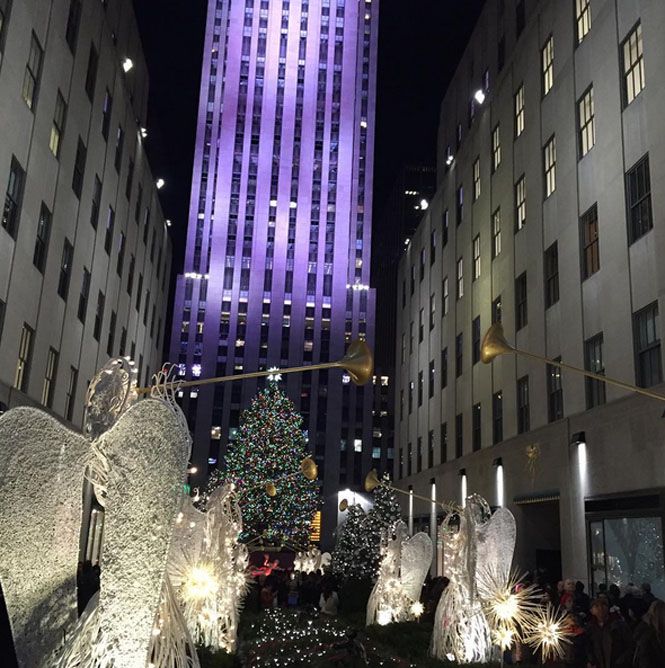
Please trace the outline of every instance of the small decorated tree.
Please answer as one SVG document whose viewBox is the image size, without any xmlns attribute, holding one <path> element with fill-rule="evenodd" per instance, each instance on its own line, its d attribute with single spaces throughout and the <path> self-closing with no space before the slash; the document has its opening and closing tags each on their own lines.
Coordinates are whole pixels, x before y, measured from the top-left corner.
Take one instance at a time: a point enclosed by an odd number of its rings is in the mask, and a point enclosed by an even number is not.
<svg viewBox="0 0 665 668">
<path fill-rule="evenodd" d="M 347 519 L 340 529 L 332 561 L 332 570 L 339 577 L 345 579 L 362 579 L 375 577 L 378 571 L 380 559 L 380 548 L 382 532 L 391 527 L 400 519 L 401 511 L 395 492 L 388 487 L 379 485 L 373 492 L 373 506 L 366 515 L 359 505 L 349 506 Z M 382 481 L 388 483 L 389 477 L 384 475 Z"/>
<path fill-rule="evenodd" d="M 224 482 L 234 482 L 238 491 L 243 522 L 243 533 L 240 540 L 247 541 L 259 537 L 265 542 L 277 545 L 288 544 L 295 547 L 307 545 L 312 518 L 319 504 L 317 482 L 305 478 L 300 469 L 300 463 L 308 454 L 305 437 L 301 428 L 302 420 L 291 401 L 274 383 L 256 395 L 248 409 L 243 412 L 237 440 L 230 444 L 225 459 L 225 466 L 211 475 L 207 490 L 207 494 Z M 277 493 L 271 497 L 266 490 L 266 484 L 272 482 Z"/>
</svg>

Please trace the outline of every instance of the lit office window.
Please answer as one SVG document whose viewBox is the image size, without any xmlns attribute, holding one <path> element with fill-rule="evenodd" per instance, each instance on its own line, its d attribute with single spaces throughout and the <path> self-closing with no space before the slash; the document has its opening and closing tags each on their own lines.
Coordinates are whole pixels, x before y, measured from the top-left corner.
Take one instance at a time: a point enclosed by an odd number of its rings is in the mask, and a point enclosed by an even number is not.
<svg viewBox="0 0 665 668">
<path fill-rule="evenodd" d="M 496 258 L 501 253 L 501 213 L 499 208 L 492 215 L 492 259 Z"/>
<path fill-rule="evenodd" d="M 594 103 L 593 92 L 593 87 L 590 87 L 578 102 L 579 144 L 580 157 L 584 157 L 593 147 L 595 143 Z"/>
<path fill-rule="evenodd" d="M 493 172 L 497 170 L 501 162 L 501 152 L 500 131 L 500 127 L 498 124 L 494 129 L 492 133 L 492 170 Z"/>
<path fill-rule="evenodd" d="M 582 243 L 582 268 L 583 280 L 597 272 L 600 268 L 599 244 L 598 221 L 597 204 L 594 204 L 580 219 Z"/>
<path fill-rule="evenodd" d="M 463 258 L 460 257 L 457 262 L 456 271 L 456 297 L 458 300 L 462 298 L 464 294 L 463 266 Z"/>
<path fill-rule="evenodd" d="M 49 142 L 49 147 L 53 155 L 59 159 L 66 116 L 66 111 L 67 107 L 64 99 L 60 91 L 58 91 L 57 96 L 55 109 Z"/>
<path fill-rule="evenodd" d="M 629 242 L 632 243 L 644 235 L 652 229 L 653 225 L 650 185 L 649 155 L 643 158 L 632 168 L 626 173 L 626 185 L 629 214 Z"/>
<path fill-rule="evenodd" d="M 36 104 L 43 59 L 43 50 L 36 36 L 33 31 L 32 36 L 28 60 L 25 71 L 22 92 L 23 98 L 29 108 L 33 111 Z"/>
<path fill-rule="evenodd" d="M 629 105 L 645 87 L 645 72 L 643 54 L 643 50 L 642 31 L 641 24 L 638 24 L 627 37 L 622 45 L 623 78 L 624 84 L 624 106 Z"/>
<path fill-rule="evenodd" d="M 525 111 L 524 88 L 523 83 L 518 89 L 515 95 L 514 100 L 515 122 L 515 138 L 519 137 L 524 132 L 525 126 Z"/>
<path fill-rule="evenodd" d="M 544 163 L 545 189 L 545 198 L 549 197 L 556 189 L 556 140 L 555 136 L 552 136 L 543 149 Z"/>
<path fill-rule="evenodd" d="M 480 276 L 481 270 L 481 256 L 480 237 L 478 234 L 473 240 L 472 249 L 473 247 L 473 267 L 472 278 L 475 282 Z"/>
<path fill-rule="evenodd" d="M 515 186 L 515 200 L 516 204 L 515 221 L 516 231 L 520 230 L 525 226 L 527 213 L 526 206 L 526 188 L 525 175 L 523 175 L 517 182 Z"/>
<path fill-rule="evenodd" d="M 553 37 L 551 34 L 542 49 L 541 55 L 542 71 L 542 82 L 543 96 L 547 95 L 553 86 L 553 75 L 554 53 L 554 44 Z"/>
<path fill-rule="evenodd" d="M 590 0 L 575 0 L 576 8 L 577 38 L 579 44 L 589 32 L 591 28 L 591 13 Z"/>
<path fill-rule="evenodd" d="M 49 348 L 42 392 L 41 403 L 48 408 L 52 408 L 54 390 L 56 380 L 58 357 L 58 352 L 51 348 Z"/>
<path fill-rule="evenodd" d="M 480 197 L 481 191 L 480 168 L 480 161 L 477 157 L 473 164 L 473 196 L 474 202 Z"/>
</svg>

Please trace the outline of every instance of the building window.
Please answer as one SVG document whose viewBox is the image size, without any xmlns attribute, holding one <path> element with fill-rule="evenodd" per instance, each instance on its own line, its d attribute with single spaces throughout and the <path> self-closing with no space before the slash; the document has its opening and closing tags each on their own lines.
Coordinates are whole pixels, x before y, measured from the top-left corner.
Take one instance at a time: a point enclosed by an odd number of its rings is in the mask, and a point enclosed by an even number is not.
<svg viewBox="0 0 665 668">
<path fill-rule="evenodd" d="M 548 198 L 556 189 L 556 139 L 553 135 L 543 148 L 544 169 L 545 185 L 545 198 Z"/>
<path fill-rule="evenodd" d="M 455 455 L 457 459 L 463 456 L 463 414 L 457 414 L 455 420 Z"/>
<path fill-rule="evenodd" d="M 36 104 L 43 60 L 43 50 L 34 32 L 33 31 L 31 41 L 30 50 L 23 81 L 22 96 L 28 107 L 33 111 Z"/>
<path fill-rule="evenodd" d="M 501 164 L 501 154 L 500 131 L 500 127 L 498 123 L 492 132 L 492 172 L 495 172 Z"/>
<path fill-rule="evenodd" d="M 434 464 L 434 431 L 430 430 L 428 434 L 428 449 L 427 464 L 427 468 L 431 468 Z"/>
<path fill-rule="evenodd" d="M 418 436 L 417 439 L 417 451 L 416 472 L 419 473 L 422 469 L 422 437 Z"/>
<path fill-rule="evenodd" d="M 58 287 L 57 291 L 59 296 L 66 301 L 67 299 L 71 276 L 74 248 L 67 238 L 64 243 L 59 276 Z"/>
<path fill-rule="evenodd" d="M 541 55 L 542 73 L 542 84 L 543 96 L 546 96 L 553 87 L 553 75 L 554 53 L 554 44 L 553 37 L 551 34 L 542 49 Z"/>
<path fill-rule="evenodd" d="M 516 204 L 515 219 L 515 225 L 516 231 L 520 231 L 526 224 L 526 218 L 527 214 L 526 205 L 526 188 L 525 175 L 522 175 L 515 185 L 515 200 Z"/>
<path fill-rule="evenodd" d="M 472 448 L 474 452 L 480 450 L 482 446 L 481 436 L 482 438 L 481 425 L 481 404 L 479 402 L 473 406 L 472 413 Z"/>
<path fill-rule="evenodd" d="M 499 73 L 503 70 L 505 63 L 506 44 L 505 35 L 502 35 L 499 39 L 497 45 L 497 69 Z"/>
<path fill-rule="evenodd" d="M 650 178 L 649 159 L 648 154 L 638 162 L 626 175 L 626 185 L 629 214 L 629 243 L 633 243 L 653 228 L 650 186 Z"/>
<path fill-rule="evenodd" d="M 109 135 L 112 112 L 113 100 L 111 93 L 107 87 L 105 93 L 102 111 L 102 128 L 101 130 L 104 140 L 107 141 Z"/>
<path fill-rule="evenodd" d="M 456 299 L 458 300 L 462 298 L 464 294 L 463 268 L 463 259 L 464 258 L 460 257 L 457 262 L 456 269 Z"/>
<path fill-rule="evenodd" d="M 80 200 L 83 184 L 87 153 L 86 147 L 81 138 L 79 136 L 73 174 L 72 187 L 75 194 Z"/>
<path fill-rule="evenodd" d="M 101 204 L 102 184 L 98 176 L 95 175 L 94 185 L 92 199 L 91 213 L 90 222 L 94 229 L 97 229 Z"/>
<path fill-rule="evenodd" d="M 518 331 L 527 325 L 528 320 L 527 305 L 527 276 L 525 271 L 515 280 L 515 292 L 516 310 L 515 314 L 516 320 L 516 331 Z"/>
<path fill-rule="evenodd" d="M 410 292 L 411 296 L 413 296 L 415 291 L 415 266 L 412 265 L 410 268 Z"/>
<path fill-rule="evenodd" d="M 11 0 L 0 0 L 0 64 L 1 66 L 7 28 L 11 6 Z"/>
<path fill-rule="evenodd" d="M 480 361 L 481 337 L 481 329 L 480 316 L 478 316 L 472 320 L 472 363 L 474 365 Z"/>
<path fill-rule="evenodd" d="M 548 410 L 548 418 L 549 422 L 553 422 L 562 418 L 564 413 L 563 406 L 563 395 L 561 375 L 561 369 L 559 366 L 547 364 L 546 372 L 547 376 Z M 560 361 L 559 357 L 554 361 Z"/>
<path fill-rule="evenodd" d="M 126 236 L 122 231 L 119 236 L 118 251 L 116 266 L 116 272 L 118 276 L 121 276 L 124 262 L 125 249 L 126 245 Z"/>
<path fill-rule="evenodd" d="M 408 408 L 409 414 L 411 414 L 413 409 L 413 398 L 415 387 L 413 381 L 410 381 L 408 390 Z"/>
<path fill-rule="evenodd" d="M 461 147 L 463 136 L 462 124 L 458 122 L 456 133 L 456 148 L 458 151 Z"/>
<path fill-rule="evenodd" d="M 580 219 L 582 246 L 582 269 L 583 279 L 587 278 L 598 271 L 600 267 L 598 219 L 597 204 L 594 204 Z"/>
<path fill-rule="evenodd" d="M 9 178 L 6 195 L 2 219 L 2 226 L 11 237 L 16 238 L 16 237 L 21 210 L 25 178 L 25 172 L 14 156 L 12 156 Z"/>
<path fill-rule="evenodd" d="M 423 401 L 424 387 L 424 376 L 423 371 L 419 371 L 418 376 L 418 390 L 417 388 L 418 396 L 418 407 L 422 406 Z"/>
<path fill-rule="evenodd" d="M 447 209 L 443 212 L 442 221 L 442 250 L 446 246 L 448 242 L 449 226 L 449 213 Z"/>
<path fill-rule="evenodd" d="M 524 87 L 523 83 L 518 89 L 514 97 L 515 127 L 515 138 L 519 137 L 524 132 L 525 126 L 525 110 Z"/>
<path fill-rule="evenodd" d="M 410 324 L 410 336 L 409 353 L 411 354 L 413 353 L 414 345 L 414 324 L 412 321 Z"/>
<path fill-rule="evenodd" d="M 429 364 L 428 387 L 428 397 L 431 398 L 434 396 L 435 374 L 435 363 L 432 359 Z"/>
<path fill-rule="evenodd" d="M 77 316 L 81 323 L 85 323 L 90 286 L 91 276 L 90 272 L 84 267 L 80 294 L 79 299 Z"/>
<path fill-rule="evenodd" d="M 456 225 L 458 226 L 462 223 L 463 213 L 463 205 L 464 197 L 463 186 L 461 185 L 457 188 L 456 195 Z"/>
<path fill-rule="evenodd" d="M 14 383 L 14 387 L 23 392 L 27 392 L 32 354 L 34 331 L 31 327 L 24 323 L 20 338 L 17 364 Z"/>
<path fill-rule="evenodd" d="M 430 236 L 430 267 L 434 264 L 436 256 L 436 230 L 432 230 Z"/>
<path fill-rule="evenodd" d="M 73 55 L 75 53 L 81 15 L 81 0 L 71 0 L 70 3 L 68 18 L 65 37 L 70 50 Z"/>
<path fill-rule="evenodd" d="M 45 267 L 47 255 L 50 233 L 52 218 L 51 213 L 43 202 L 42 203 L 38 223 L 33 258 L 33 263 L 39 272 L 43 274 Z"/>
<path fill-rule="evenodd" d="M 93 336 L 95 340 L 99 341 L 101 334 L 103 322 L 104 309 L 105 303 L 105 297 L 103 293 L 99 290 L 98 295 L 97 306 L 96 306 Z"/>
<path fill-rule="evenodd" d="M 516 36 L 519 38 L 524 29 L 526 23 L 526 19 L 525 0 L 517 0 L 516 7 Z"/>
<path fill-rule="evenodd" d="M 424 280 L 426 259 L 425 256 L 425 248 L 420 249 L 419 262 L 419 281 L 421 282 Z"/>
<path fill-rule="evenodd" d="M 117 317 L 116 312 L 112 310 L 110 315 L 109 328 L 107 342 L 107 355 L 111 358 L 113 355 L 113 351 L 115 335 L 116 323 Z"/>
<path fill-rule="evenodd" d="M 503 419 L 502 396 L 502 392 L 500 391 L 493 394 L 492 403 L 492 413 L 493 435 L 493 443 L 496 444 L 503 440 Z"/>
<path fill-rule="evenodd" d="M 2 300 L 0 300 L 0 343 L 2 339 L 2 335 L 4 327 L 4 323 L 6 312 L 6 303 Z"/>
<path fill-rule="evenodd" d="M 404 413 L 404 391 L 402 388 L 400 391 L 400 421 L 403 421 Z"/>
<path fill-rule="evenodd" d="M 109 206 L 107 218 L 107 222 L 105 230 L 104 249 L 107 254 L 110 254 L 113 239 L 114 229 L 115 213 L 112 207 Z"/>
<path fill-rule="evenodd" d="M 124 143 L 124 131 L 122 126 L 118 126 L 116 137 L 116 145 L 115 150 L 114 165 L 115 169 L 119 174 L 121 167 L 122 159 Z"/>
<path fill-rule="evenodd" d="M 499 208 L 492 215 L 492 259 L 495 259 L 501 252 L 501 213 Z"/>
<path fill-rule="evenodd" d="M 442 389 L 447 387 L 448 369 L 448 349 L 447 347 L 441 350 L 441 387 Z"/>
<path fill-rule="evenodd" d="M 591 29 L 591 13 L 590 0 L 575 0 L 576 10 L 577 36 L 577 41 L 579 45 L 585 37 Z"/>
<path fill-rule="evenodd" d="M 558 245 L 555 241 L 544 253 L 545 305 L 546 309 L 559 301 L 559 282 L 558 259 Z"/>
<path fill-rule="evenodd" d="M 443 278 L 442 287 L 442 308 L 443 316 L 447 315 L 449 311 L 449 281 L 447 276 Z"/>
<path fill-rule="evenodd" d="M 455 344 L 455 351 L 456 357 L 455 361 L 456 377 L 460 377 L 462 375 L 463 367 L 463 333 L 459 333 L 456 337 Z"/>
<path fill-rule="evenodd" d="M 419 343 L 422 343 L 424 339 L 424 310 L 422 307 L 419 311 Z"/>
<path fill-rule="evenodd" d="M 644 66 L 642 32 L 641 23 L 638 23 L 624 41 L 621 48 L 623 68 L 623 98 L 624 106 L 629 105 L 645 87 L 645 70 Z"/>
<path fill-rule="evenodd" d="M 595 143 L 594 103 L 593 94 L 593 87 L 589 87 L 578 103 L 578 139 L 580 158 L 584 157 L 593 147 Z"/>
<path fill-rule="evenodd" d="M 91 44 L 86 74 L 85 89 L 88 99 L 92 102 L 94 98 L 96 80 L 98 63 L 98 53 L 93 43 Z"/>
<path fill-rule="evenodd" d="M 447 423 L 442 423 L 440 429 L 440 463 L 443 463 L 447 461 Z"/>
<path fill-rule="evenodd" d="M 500 295 L 493 300 L 491 308 L 492 324 L 498 323 L 502 323 L 502 304 L 501 297 Z"/>
<path fill-rule="evenodd" d="M 401 363 L 404 364 L 406 359 L 406 337 L 404 333 L 402 333 L 401 340 Z"/>
<path fill-rule="evenodd" d="M 431 332 L 434 328 L 435 320 L 435 314 L 436 296 L 433 292 L 430 296 L 429 309 L 429 329 Z"/>
<path fill-rule="evenodd" d="M 524 433 L 530 430 L 529 391 L 529 385 L 528 376 L 525 376 L 517 380 L 517 411 L 518 433 Z"/>
<path fill-rule="evenodd" d="M 78 378 L 78 370 L 72 366 L 70 369 L 70 374 L 65 399 L 65 406 L 64 415 L 67 420 L 72 421 L 75 404 L 77 382 Z"/>
<path fill-rule="evenodd" d="M 473 199 L 474 203 L 480 196 L 481 192 L 480 163 L 480 160 L 478 156 L 473 164 Z"/>
<path fill-rule="evenodd" d="M 636 376 L 637 385 L 641 387 L 650 387 L 662 381 L 661 349 L 660 342 L 658 304 L 654 302 L 633 315 L 633 320 L 636 363 Z"/>
<path fill-rule="evenodd" d="M 58 358 L 58 352 L 51 347 L 48 352 L 44 381 L 42 392 L 41 403 L 48 408 L 52 408 L 54 390 L 56 381 Z"/>
<path fill-rule="evenodd" d="M 480 241 L 480 237 L 478 234 L 473 240 L 472 244 L 473 254 L 473 266 L 472 277 L 473 281 L 477 280 L 480 276 L 481 270 L 481 260 Z"/>
<path fill-rule="evenodd" d="M 67 105 L 60 91 L 58 90 L 53 120 L 49 142 L 49 147 L 53 155 L 59 159 L 66 117 Z"/>
<path fill-rule="evenodd" d="M 605 374 L 603 358 L 603 335 L 602 332 L 585 341 L 585 369 L 594 373 L 601 375 Z M 585 380 L 586 386 L 586 405 L 588 409 L 604 404 L 606 400 L 605 391 L 605 383 L 596 379 L 587 377 Z"/>
</svg>

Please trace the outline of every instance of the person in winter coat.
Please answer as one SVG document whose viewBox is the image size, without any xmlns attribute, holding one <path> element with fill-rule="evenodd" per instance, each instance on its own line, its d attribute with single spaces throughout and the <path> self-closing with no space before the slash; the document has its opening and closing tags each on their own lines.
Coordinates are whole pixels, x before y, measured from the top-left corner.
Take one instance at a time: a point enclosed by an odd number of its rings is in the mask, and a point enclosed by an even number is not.
<svg viewBox="0 0 665 668">
<path fill-rule="evenodd" d="M 633 662 L 633 668 L 662 668 L 665 664 L 665 603 L 656 599 L 651 604 L 649 609 L 635 629 L 634 634 L 635 650 Z"/>
<path fill-rule="evenodd" d="M 604 598 L 598 598 L 593 601 L 591 608 L 591 620 L 587 628 L 587 668 L 631 668 L 633 655 L 633 642 L 629 627 L 621 619 L 612 619 L 609 612 L 608 601 Z"/>
</svg>

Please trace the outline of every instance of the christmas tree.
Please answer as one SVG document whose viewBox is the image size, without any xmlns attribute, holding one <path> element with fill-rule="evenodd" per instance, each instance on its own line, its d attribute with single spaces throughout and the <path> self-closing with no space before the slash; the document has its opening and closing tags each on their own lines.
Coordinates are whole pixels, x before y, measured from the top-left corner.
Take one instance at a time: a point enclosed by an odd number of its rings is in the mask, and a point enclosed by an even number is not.
<svg viewBox="0 0 665 668">
<path fill-rule="evenodd" d="M 311 521 L 319 504 L 317 480 L 308 480 L 301 472 L 300 463 L 308 454 L 305 437 L 301 428 L 302 420 L 294 405 L 274 383 L 255 396 L 249 408 L 243 412 L 237 440 L 230 444 L 226 455 L 224 468 L 213 473 L 208 484 L 208 493 L 224 482 L 233 482 L 238 490 L 243 521 L 243 533 L 240 538 L 245 542 L 260 536 L 265 542 L 277 545 L 288 544 L 294 547 L 305 546 L 308 541 Z M 273 482 L 277 492 L 273 497 L 267 493 L 266 484 Z"/>
<path fill-rule="evenodd" d="M 347 519 L 340 529 L 331 564 L 333 572 L 343 579 L 356 579 L 373 578 L 377 574 L 380 560 L 380 545 L 383 530 L 393 526 L 401 517 L 400 506 L 395 493 L 387 486 L 378 485 L 373 492 L 373 506 L 366 515 L 359 505 L 349 506 Z M 389 482 L 389 477 L 385 474 L 382 481 Z"/>
</svg>

